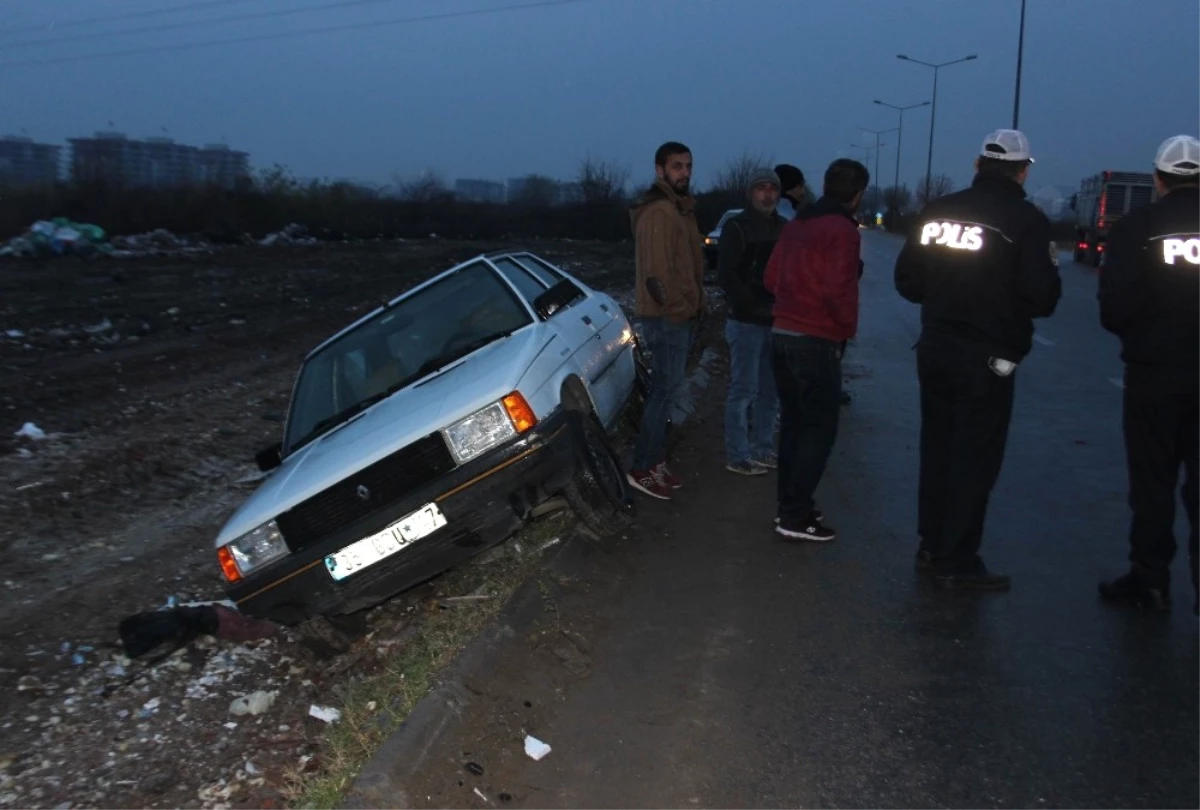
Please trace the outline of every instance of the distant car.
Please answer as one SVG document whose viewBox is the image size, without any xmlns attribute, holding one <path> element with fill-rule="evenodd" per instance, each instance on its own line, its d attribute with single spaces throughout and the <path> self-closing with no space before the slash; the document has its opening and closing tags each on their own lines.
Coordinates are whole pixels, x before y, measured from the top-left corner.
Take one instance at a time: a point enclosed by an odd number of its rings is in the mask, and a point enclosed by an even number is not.
<svg viewBox="0 0 1200 810">
<path fill-rule="evenodd" d="M 729 219 L 743 210 L 739 208 L 728 210 L 723 214 L 715 227 L 706 236 L 704 240 L 704 250 L 707 269 L 712 269 L 716 268 L 719 242 L 723 226 Z"/>
<path fill-rule="evenodd" d="M 301 363 L 280 442 L 257 454 L 267 479 L 226 523 L 215 542 L 230 597 L 244 613 L 288 624 L 351 613 L 381 602 L 500 542 L 547 500 L 560 494 L 589 528 L 603 534 L 621 529 L 632 519 L 632 502 L 622 471 L 605 435 L 633 398 L 639 374 L 634 331 L 616 301 L 532 253 L 518 252 L 475 257 L 379 307 L 319 345 Z"/>
</svg>

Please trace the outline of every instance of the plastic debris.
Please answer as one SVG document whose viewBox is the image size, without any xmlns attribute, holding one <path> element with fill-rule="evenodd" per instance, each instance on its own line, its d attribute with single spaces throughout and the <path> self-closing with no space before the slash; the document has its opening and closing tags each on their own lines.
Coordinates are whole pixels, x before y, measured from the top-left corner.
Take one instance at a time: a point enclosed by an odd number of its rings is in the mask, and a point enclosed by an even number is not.
<svg viewBox="0 0 1200 810">
<path fill-rule="evenodd" d="M 264 713 L 272 707 L 277 696 L 277 692 L 268 692 L 260 690 L 237 698 L 230 704 L 229 713 L 235 716 L 248 715 L 259 715 Z"/>
<path fill-rule="evenodd" d="M 536 761 L 540 760 L 550 753 L 552 749 L 549 745 L 532 736 L 527 734 L 524 741 L 525 750 L 526 754 Z"/>
<path fill-rule="evenodd" d="M 331 707 L 327 707 L 314 704 L 310 706 L 309 715 L 315 718 L 331 724 L 340 721 L 342 715 L 339 709 Z"/>
<path fill-rule="evenodd" d="M 28 438 L 37 441 L 46 440 L 47 434 L 35 424 L 31 422 L 27 422 L 13 435 L 18 438 Z"/>
<path fill-rule="evenodd" d="M 14 339 L 19 339 L 25 337 L 25 333 L 19 329 L 8 329 L 5 333 L 7 337 Z"/>
<path fill-rule="evenodd" d="M 4 248 L 0 250 L 0 255 L 21 256 L 48 256 L 69 254 L 84 255 L 111 251 L 111 247 L 106 241 L 106 235 L 103 229 L 93 224 L 77 223 L 61 217 L 50 220 L 41 220 L 32 224 L 25 234 L 11 239 Z"/>
</svg>

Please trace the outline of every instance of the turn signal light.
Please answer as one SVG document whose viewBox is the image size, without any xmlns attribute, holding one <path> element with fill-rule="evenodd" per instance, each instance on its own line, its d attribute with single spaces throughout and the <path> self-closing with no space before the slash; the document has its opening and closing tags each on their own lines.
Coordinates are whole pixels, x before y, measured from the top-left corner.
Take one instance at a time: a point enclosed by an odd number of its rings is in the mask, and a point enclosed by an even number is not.
<svg viewBox="0 0 1200 810">
<path fill-rule="evenodd" d="M 503 398 L 502 402 L 518 434 L 522 434 L 533 428 L 537 423 L 537 419 L 532 409 L 522 395 L 518 392 L 514 392 Z"/>
<path fill-rule="evenodd" d="M 240 581 L 242 576 L 230 551 L 227 546 L 223 546 L 218 549 L 217 554 L 222 571 L 228 581 L 232 583 Z"/>
</svg>

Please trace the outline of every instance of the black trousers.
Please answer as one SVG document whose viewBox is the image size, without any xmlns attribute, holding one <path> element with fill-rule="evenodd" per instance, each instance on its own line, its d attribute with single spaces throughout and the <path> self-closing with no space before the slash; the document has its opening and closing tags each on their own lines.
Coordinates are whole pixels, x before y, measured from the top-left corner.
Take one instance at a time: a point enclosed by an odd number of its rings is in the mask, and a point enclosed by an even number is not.
<svg viewBox="0 0 1200 810">
<path fill-rule="evenodd" d="M 1181 496 L 1190 523 L 1189 552 L 1193 585 L 1197 582 L 1198 505 L 1200 478 L 1197 468 L 1200 451 L 1200 390 L 1194 374 L 1166 374 L 1131 366 L 1126 372 L 1123 411 L 1123 422 L 1130 487 L 1129 500 L 1133 513 L 1130 535 L 1130 560 L 1164 579 L 1168 579 L 1168 568 L 1176 553 L 1176 543 L 1173 530 L 1175 517 L 1175 489 L 1178 483 L 1180 467 L 1185 468 Z"/>
<path fill-rule="evenodd" d="M 840 409 L 841 378 L 841 348 L 838 343 L 817 337 L 771 334 L 772 361 L 780 407 L 780 429 L 778 483 L 778 518 L 800 521 L 807 519 L 814 507 L 814 493 L 822 477 L 837 434 Z"/>
<path fill-rule="evenodd" d="M 1013 404 L 1015 374 L 1001 377 L 988 366 L 988 353 L 977 345 L 947 337 L 923 338 L 916 351 L 920 387 L 921 417 L 918 529 L 923 549 L 933 554 L 935 570 L 943 574 L 970 573 L 980 565 L 979 554 L 989 498 L 1002 466 Z"/>
</svg>

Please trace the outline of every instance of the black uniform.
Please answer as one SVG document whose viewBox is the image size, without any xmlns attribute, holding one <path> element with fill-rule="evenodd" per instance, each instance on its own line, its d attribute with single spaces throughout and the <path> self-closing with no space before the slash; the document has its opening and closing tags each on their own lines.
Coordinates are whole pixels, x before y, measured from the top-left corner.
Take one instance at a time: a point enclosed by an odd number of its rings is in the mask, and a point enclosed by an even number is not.
<svg viewBox="0 0 1200 810">
<path fill-rule="evenodd" d="M 934 201 L 921 214 L 894 267 L 896 288 L 905 299 L 921 305 L 922 334 L 916 350 L 922 415 L 918 520 L 922 556 L 930 555 L 936 572 L 944 577 L 967 577 L 986 572 L 979 555 L 987 504 L 1002 464 L 1013 403 L 1015 367 L 1031 350 L 1034 318 L 1053 315 L 1061 294 L 1061 282 L 1052 248 L 1049 221 L 1026 197 L 1022 184 L 1006 177 L 980 173 L 969 188 Z"/>
<path fill-rule="evenodd" d="M 1107 241 L 1107 253 L 1100 273 L 1099 298 L 1102 325 L 1122 339 L 1122 358 L 1126 365 L 1123 419 L 1130 486 L 1129 502 L 1133 512 L 1130 559 L 1145 585 L 1166 591 L 1169 583 L 1168 567 L 1177 550 L 1172 528 L 1175 516 L 1174 493 L 1181 464 L 1186 470 L 1181 496 L 1190 522 L 1189 548 L 1193 585 L 1197 579 L 1198 454 L 1200 450 L 1200 228 L 1200 187 L 1174 189 L 1155 204 L 1130 212 L 1115 225 Z"/>
</svg>

